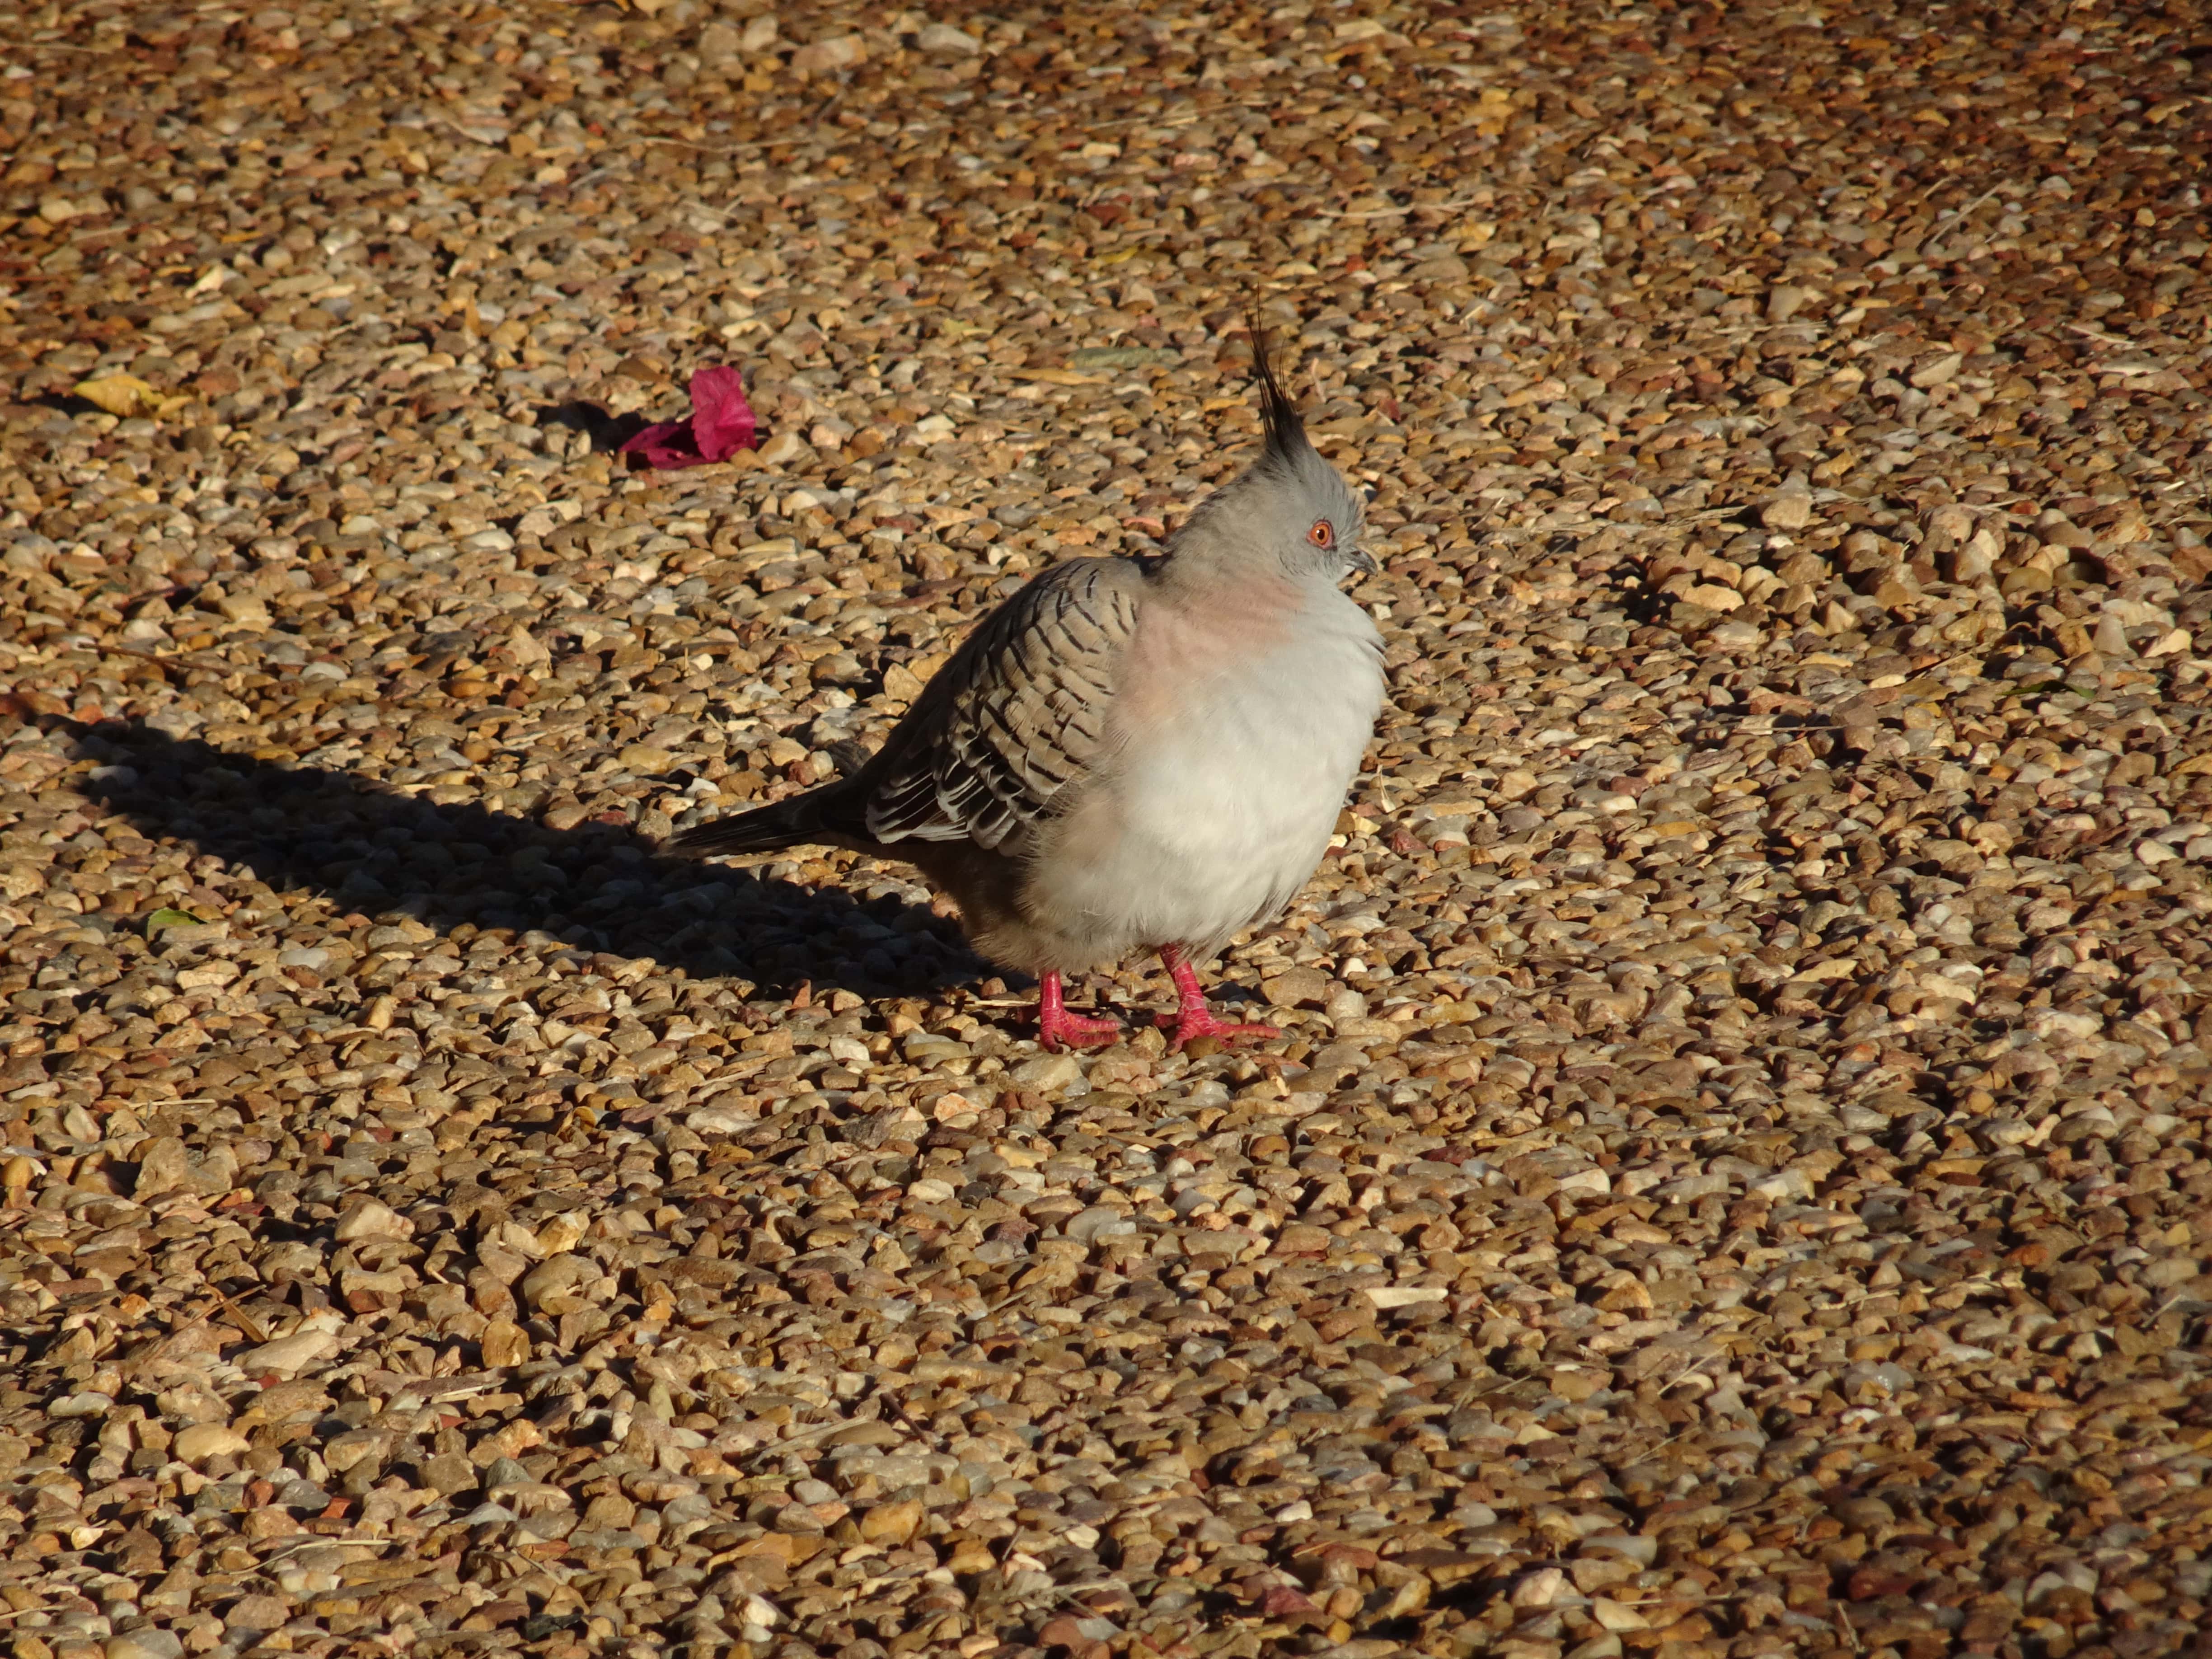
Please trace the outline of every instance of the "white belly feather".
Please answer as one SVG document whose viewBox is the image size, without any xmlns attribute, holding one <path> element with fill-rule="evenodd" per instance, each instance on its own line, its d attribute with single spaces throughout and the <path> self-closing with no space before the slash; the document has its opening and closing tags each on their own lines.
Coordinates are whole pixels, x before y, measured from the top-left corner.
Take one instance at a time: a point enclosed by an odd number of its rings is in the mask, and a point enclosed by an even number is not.
<svg viewBox="0 0 2212 1659">
<path fill-rule="evenodd" d="M 1050 854 L 1036 860 L 1025 908 L 1042 927 L 1118 949 L 1174 943 L 1206 953 L 1279 912 L 1318 866 L 1372 731 L 1384 694 L 1377 639 L 1370 618 L 1348 599 L 1333 591 L 1300 618 L 1291 639 L 1247 661 L 1201 678 L 1165 717 L 1132 734 L 1110 772 L 1059 827 Z"/>
</svg>

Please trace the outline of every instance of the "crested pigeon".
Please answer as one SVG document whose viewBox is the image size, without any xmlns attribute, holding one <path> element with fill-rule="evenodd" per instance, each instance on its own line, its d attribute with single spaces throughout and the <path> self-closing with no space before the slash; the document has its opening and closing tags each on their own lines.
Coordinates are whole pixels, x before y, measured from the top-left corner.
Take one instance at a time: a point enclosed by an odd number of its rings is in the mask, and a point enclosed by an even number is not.
<svg viewBox="0 0 2212 1659">
<path fill-rule="evenodd" d="M 1212 1015 L 1192 963 L 1281 912 L 1321 861 L 1384 699 L 1382 643 L 1373 621 L 1340 587 L 1349 573 L 1378 568 L 1360 546 L 1364 501 L 1310 443 L 1255 325 L 1252 333 L 1265 446 L 1243 472 L 1201 503 L 1159 556 L 1073 558 L 1042 572 L 983 621 L 931 681 L 877 753 L 833 782 L 771 805 L 683 830 L 671 847 L 702 855 L 749 854 L 806 843 L 837 846 L 908 861 L 957 902 L 971 942 L 988 959 L 1032 972 L 1041 983 L 1040 1039 L 1048 1050 L 1110 1041 L 1120 1026 L 1066 1008 L 1062 978 L 1146 947 L 1159 953 L 1179 994 L 1173 1041 L 1272 1037 L 1273 1027 L 1231 1024 Z"/>
</svg>

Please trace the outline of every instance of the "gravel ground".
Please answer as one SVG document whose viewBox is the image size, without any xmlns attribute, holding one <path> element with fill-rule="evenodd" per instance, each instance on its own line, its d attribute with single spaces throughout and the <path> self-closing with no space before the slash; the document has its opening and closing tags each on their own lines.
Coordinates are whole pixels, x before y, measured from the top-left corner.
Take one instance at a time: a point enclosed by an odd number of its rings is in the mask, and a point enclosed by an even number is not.
<svg viewBox="0 0 2212 1659">
<path fill-rule="evenodd" d="M 0 659 L 13 716 L 1 747 L 0 1620 L 18 1659 L 526 1652 L 550 1659 L 1224 1655 L 2127 1659 L 2191 1646 L 2212 1596 L 2209 1377 L 2212 617 L 2205 494 L 2208 33 L 2188 5 L 1308 5 L 918 10 L 305 3 L 290 11 L 107 0 L 16 14 L 0 76 Z M 1229 992 L 1288 1028 L 1259 1053 L 1168 1054 L 1156 1030 L 1083 1058 L 1041 1054 L 1024 1008 L 903 869 L 837 854 L 729 869 L 659 856 L 672 826 L 811 782 L 837 741 L 878 735 L 981 609 L 1063 552 L 1146 549 L 1251 441 L 1240 311 L 1255 293 L 1285 331 L 1318 442 L 1370 488 L 1393 700 L 1329 860 L 1291 915 L 1221 964 Z M 771 439 L 728 466 L 632 475 L 605 447 L 623 418 L 678 414 L 692 368 L 741 365 Z M 1133 1013 L 1165 995 L 1136 963 L 1085 991 Z"/>
</svg>

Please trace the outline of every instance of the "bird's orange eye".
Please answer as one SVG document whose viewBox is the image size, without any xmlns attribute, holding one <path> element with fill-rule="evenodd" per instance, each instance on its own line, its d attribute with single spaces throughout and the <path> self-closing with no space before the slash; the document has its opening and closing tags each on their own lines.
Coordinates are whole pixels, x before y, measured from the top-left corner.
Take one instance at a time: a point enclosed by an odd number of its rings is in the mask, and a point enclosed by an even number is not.
<svg viewBox="0 0 2212 1659">
<path fill-rule="evenodd" d="M 1332 546 L 1334 539 L 1334 533 L 1332 525 L 1326 520 L 1316 520 L 1309 532 L 1309 539 L 1316 547 L 1325 548 Z"/>
</svg>

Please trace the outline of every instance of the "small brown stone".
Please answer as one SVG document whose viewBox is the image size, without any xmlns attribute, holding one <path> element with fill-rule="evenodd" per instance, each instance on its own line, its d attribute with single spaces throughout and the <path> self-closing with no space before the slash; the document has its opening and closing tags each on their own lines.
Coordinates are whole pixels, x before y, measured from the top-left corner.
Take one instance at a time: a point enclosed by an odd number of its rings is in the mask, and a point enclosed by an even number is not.
<svg viewBox="0 0 2212 1659">
<path fill-rule="evenodd" d="M 903 1545 L 910 1540 L 921 1525 L 927 1512 L 921 1501 L 910 1499 L 873 1506 L 862 1515 L 860 1524 L 861 1538 L 868 1543 L 882 1545 Z"/>
<path fill-rule="evenodd" d="M 528 1336 L 520 1327 L 509 1321 L 494 1320 L 487 1323 L 478 1340 L 483 1364 L 489 1369 L 505 1369 L 525 1364 L 531 1356 L 532 1346 Z"/>
</svg>

